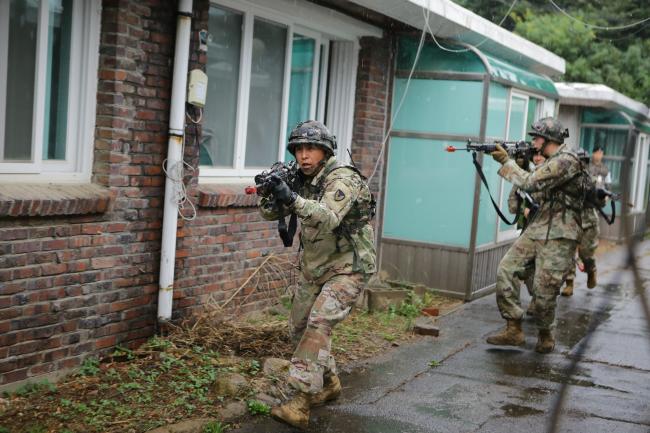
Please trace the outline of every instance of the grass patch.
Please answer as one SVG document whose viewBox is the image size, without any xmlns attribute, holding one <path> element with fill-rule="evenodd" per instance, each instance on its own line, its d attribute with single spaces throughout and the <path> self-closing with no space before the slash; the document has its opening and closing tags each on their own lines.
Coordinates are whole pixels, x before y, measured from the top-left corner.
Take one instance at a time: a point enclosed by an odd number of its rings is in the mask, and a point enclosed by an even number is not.
<svg viewBox="0 0 650 433">
<path fill-rule="evenodd" d="M 289 358 L 292 350 L 286 320 L 280 322 L 277 315 L 256 320 L 256 324 L 217 323 L 208 318 L 176 331 L 166 338 L 155 337 L 136 350 L 120 347 L 104 359 L 87 358 L 76 373 L 57 383 L 41 382 L 26 385 L 10 394 L 4 394 L 9 403 L 0 409 L 0 433 L 32 433 L 47 432 L 70 433 L 143 433 L 160 426 L 194 418 L 214 418 L 218 410 L 236 399 L 217 394 L 215 383 L 222 374 L 239 373 L 249 381 L 251 392 L 244 397 L 250 415 L 268 415 L 271 409 L 268 405 L 255 399 L 257 393 L 268 393 L 269 388 L 286 386 L 284 379 L 264 375 L 263 360 L 268 357 Z M 414 337 L 410 331 L 412 321 L 421 307 L 441 300 L 411 298 L 407 302 L 381 313 L 354 312 L 334 329 L 332 350 L 339 365 L 369 357 Z M 202 433 L 219 433 L 228 430 L 228 425 L 216 421 L 206 425 Z"/>
</svg>

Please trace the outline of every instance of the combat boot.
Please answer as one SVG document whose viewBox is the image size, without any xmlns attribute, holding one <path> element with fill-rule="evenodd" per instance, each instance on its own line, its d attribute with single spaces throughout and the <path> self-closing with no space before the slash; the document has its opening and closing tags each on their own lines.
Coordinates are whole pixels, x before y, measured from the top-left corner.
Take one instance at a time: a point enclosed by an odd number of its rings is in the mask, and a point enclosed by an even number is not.
<svg viewBox="0 0 650 433">
<path fill-rule="evenodd" d="M 302 430 L 306 430 L 308 426 L 310 413 L 311 397 L 308 393 L 299 392 L 293 399 L 280 406 L 277 406 L 271 409 L 271 416 L 275 419 L 293 426 Z"/>
<path fill-rule="evenodd" d="M 521 320 L 508 319 L 506 328 L 499 333 L 488 337 L 485 341 L 489 344 L 498 345 L 521 346 L 525 343 L 525 337 L 522 328 L 522 324 Z"/>
<path fill-rule="evenodd" d="M 340 395 L 342 389 L 340 381 L 337 375 L 332 374 L 325 376 L 323 389 L 319 393 L 312 396 L 311 401 L 311 406 L 317 406 L 322 405 L 329 401 L 337 399 Z"/>
<path fill-rule="evenodd" d="M 574 284 L 573 280 L 566 279 L 566 284 L 562 291 L 561 290 L 561 295 L 564 296 L 568 297 L 573 295 Z"/>
<path fill-rule="evenodd" d="M 595 288 L 597 284 L 597 279 L 596 270 L 592 270 L 587 273 L 587 287 L 590 289 Z"/>
<path fill-rule="evenodd" d="M 552 332 L 549 330 L 539 329 L 538 340 L 535 349 L 536 352 L 544 354 L 549 353 L 553 351 L 555 346 L 555 340 Z"/>
</svg>

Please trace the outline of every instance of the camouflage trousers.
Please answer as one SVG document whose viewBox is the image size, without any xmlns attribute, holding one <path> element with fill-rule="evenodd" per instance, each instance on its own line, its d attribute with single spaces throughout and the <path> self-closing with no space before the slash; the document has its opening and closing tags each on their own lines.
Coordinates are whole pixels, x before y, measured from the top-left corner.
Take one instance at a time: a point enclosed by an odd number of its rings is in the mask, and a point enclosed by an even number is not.
<svg viewBox="0 0 650 433">
<path fill-rule="evenodd" d="M 291 365 L 289 371 L 289 383 L 296 389 L 303 392 L 315 394 L 322 390 L 324 377 L 329 374 L 336 374 L 336 367 L 334 359 L 331 353 L 331 338 L 332 328 L 346 317 L 362 292 L 368 277 L 363 274 L 351 274 L 349 275 L 337 275 L 329 279 L 322 285 L 302 281 L 294 296 L 289 322 L 292 336 L 297 345 L 291 360 Z"/>
<path fill-rule="evenodd" d="M 594 226 L 584 229 L 581 236 L 578 241 L 578 256 L 584 265 L 584 272 L 596 271 L 595 252 L 598 246 L 600 232 L 599 225 L 595 224 Z M 574 264 L 567 278 L 573 280 L 576 273 Z"/>
<path fill-rule="evenodd" d="M 550 329 L 554 328 L 556 301 L 561 287 L 573 264 L 573 257 L 576 247 L 576 241 L 568 239 L 537 240 L 529 238 L 526 232 L 516 240 L 501 261 L 497 271 L 496 294 L 498 307 L 503 318 L 508 319 L 520 320 L 524 314 L 520 301 L 520 289 L 521 283 L 534 272 L 532 292 L 535 297 L 534 309 L 536 324 L 539 329 Z"/>
</svg>

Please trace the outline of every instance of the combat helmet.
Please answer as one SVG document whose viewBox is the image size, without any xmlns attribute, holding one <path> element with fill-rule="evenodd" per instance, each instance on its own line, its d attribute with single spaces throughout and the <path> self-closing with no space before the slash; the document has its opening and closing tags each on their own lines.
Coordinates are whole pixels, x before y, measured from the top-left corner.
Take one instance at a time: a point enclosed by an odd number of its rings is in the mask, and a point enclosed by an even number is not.
<svg viewBox="0 0 650 433">
<path fill-rule="evenodd" d="M 564 128 L 560 121 L 552 117 L 546 117 L 534 122 L 531 126 L 532 130 L 527 134 L 533 136 L 539 136 L 545 138 L 546 140 L 555 142 L 560 144 L 564 143 L 564 139 L 569 137 L 569 130 Z"/>
<path fill-rule="evenodd" d="M 333 155 L 337 147 L 336 138 L 323 123 L 315 120 L 308 120 L 299 123 L 294 127 L 289 136 L 287 148 L 290 153 L 295 156 L 295 149 L 297 145 L 306 143 L 315 145 L 321 147 L 329 156 Z"/>
</svg>

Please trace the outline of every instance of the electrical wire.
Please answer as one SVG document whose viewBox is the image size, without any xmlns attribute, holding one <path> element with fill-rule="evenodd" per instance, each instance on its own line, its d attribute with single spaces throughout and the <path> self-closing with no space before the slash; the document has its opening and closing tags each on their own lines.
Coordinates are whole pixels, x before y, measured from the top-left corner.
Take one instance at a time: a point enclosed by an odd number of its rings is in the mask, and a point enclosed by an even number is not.
<svg viewBox="0 0 650 433">
<path fill-rule="evenodd" d="M 422 31 L 418 47 L 416 53 L 402 96 L 390 121 L 390 125 L 383 138 L 378 156 L 371 175 L 367 178 L 369 183 L 376 173 L 384 152 L 386 143 L 392 130 L 394 122 L 398 115 L 405 100 L 410 84 L 411 80 L 419 59 L 426 37 L 426 25 L 422 30 Z M 426 21 L 428 23 L 428 10 L 427 12 Z"/>
<path fill-rule="evenodd" d="M 427 32 L 430 33 L 434 41 L 439 48 L 446 51 L 455 52 L 465 52 L 471 49 L 454 50 L 446 48 L 440 45 L 435 36 L 429 24 L 430 9 L 428 0 L 426 8 L 422 7 L 424 23 L 418 47 L 413 64 L 409 73 L 403 94 L 390 121 L 389 127 L 383 138 L 378 156 L 373 169 L 369 177 L 367 178 L 369 183 L 375 175 L 382 159 L 386 143 L 393 128 L 393 124 L 401 109 L 409 89 L 413 74 L 418 62 L 426 37 Z M 513 0 L 507 12 L 497 25 L 501 26 L 514 7 L 518 0 Z M 478 44 L 473 47 L 477 47 L 489 39 L 486 38 Z"/>
<path fill-rule="evenodd" d="M 430 26 L 428 18 L 425 18 L 426 27 L 431 35 L 434 42 L 441 50 L 454 53 L 461 53 L 471 51 L 471 48 L 457 49 L 453 49 L 445 47 L 440 44 Z M 509 15 L 514 7 L 518 0 L 514 0 L 506 13 L 503 18 L 499 21 L 498 26 L 500 27 Z M 484 43 L 490 39 L 486 37 L 486 38 L 471 47 L 476 48 L 484 44 Z M 427 7 L 428 10 L 428 4 Z M 424 13 L 424 7 L 423 10 Z"/>
<path fill-rule="evenodd" d="M 186 221 L 191 221 L 195 219 L 197 215 L 197 209 L 188 194 L 184 179 L 187 174 L 191 174 L 195 172 L 195 167 L 185 161 L 185 136 L 183 136 L 183 142 L 181 150 L 181 160 L 172 166 L 167 168 L 167 159 L 163 160 L 162 165 L 162 169 L 165 175 L 176 185 L 175 192 L 175 199 L 178 206 L 178 211 L 179 217 Z M 198 108 L 199 112 L 198 116 L 195 120 L 186 110 L 186 116 L 195 128 L 195 140 L 198 147 L 198 138 L 200 134 L 199 126 L 203 115 L 202 109 Z M 190 215 L 186 216 L 184 210 L 190 208 Z"/>
<path fill-rule="evenodd" d="M 587 27 L 600 30 L 610 31 L 617 30 L 621 30 L 637 26 L 638 25 L 650 21 L 650 17 L 641 20 L 630 24 L 618 26 L 601 26 L 587 23 L 571 15 L 559 6 L 552 0 L 548 1 L 560 12 L 569 18 Z"/>
</svg>

